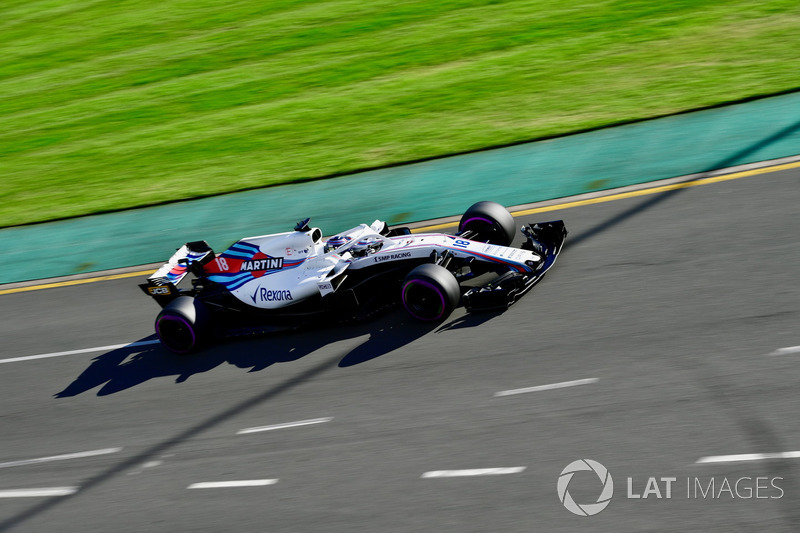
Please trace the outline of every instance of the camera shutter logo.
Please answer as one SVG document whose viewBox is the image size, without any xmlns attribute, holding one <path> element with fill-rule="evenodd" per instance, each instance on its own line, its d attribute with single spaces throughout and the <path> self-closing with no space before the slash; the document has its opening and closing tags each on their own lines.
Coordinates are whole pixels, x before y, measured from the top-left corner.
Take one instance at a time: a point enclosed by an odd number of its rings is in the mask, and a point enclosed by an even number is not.
<svg viewBox="0 0 800 533">
<path fill-rule="evenodd" d="M 591 516 L 599 513 L 608 506 L 613 495 L 613 480 L 609 472 L 602 464 L 590 459 L 581 459 L 571 463 L 564 468 L 559 477 L 557 485 L 557 490 L 560 501 L 568 511 L 580 516 Z M 576 503 L 571 496 L 568 490 L 569 484 L 574 474 L 579 471 L 593 471 L 598 477 L 603 485 L 603 489 L 595 503 L 581 504 Z"/>
</svg>

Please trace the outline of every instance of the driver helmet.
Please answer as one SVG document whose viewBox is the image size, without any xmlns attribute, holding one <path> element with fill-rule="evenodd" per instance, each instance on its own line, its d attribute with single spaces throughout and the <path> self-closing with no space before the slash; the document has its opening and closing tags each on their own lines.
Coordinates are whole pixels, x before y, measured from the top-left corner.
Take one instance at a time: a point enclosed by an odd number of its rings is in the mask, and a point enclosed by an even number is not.
<svg viewBox="0 0 800 533">
<path fill-rule="evenodd" d="M 355 257 L 368 255 L 369 253 L 374 252 L 381 247 L 381 241 L 378 237 L 370 236 L 361 239 L 351 248 L 351 252 Z"/>
<path fill-rule="evenodd" d="M 325 251 L 326 253 L 342 246 L 348 242 L 353 238 L 347 235 L 338 235 L 329 238 L 325 245 Z"/>
</svg>

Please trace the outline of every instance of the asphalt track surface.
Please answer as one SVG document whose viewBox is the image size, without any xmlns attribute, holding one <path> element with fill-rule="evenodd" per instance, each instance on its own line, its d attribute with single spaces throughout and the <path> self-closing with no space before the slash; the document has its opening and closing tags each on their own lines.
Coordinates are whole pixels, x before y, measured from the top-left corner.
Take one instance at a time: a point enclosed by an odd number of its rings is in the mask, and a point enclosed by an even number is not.
<svg viewBox="0 0 800 533">
<path fill-rule="evenodd" d="M 748 460 L 697 463 L 701 457 L 800 451 L 799 405 L 800 355 L 798 267 L 800 170 L 792 170 L 551 212 L 525 219 L 564 219 L 571 233 L 563 255 L 541 284 L 503 314 L 465 315 L 462 308 L 437 328 L 413 323 L 399 309 L 363 325 L 226 343 L 192 357 L 173 357 L 155 344 L 0 364 L 0 531 L 58 532 L 225 531 L 796 531 L 800 525 L 800 459 L 752 456 Z M 135 278 L 0 295 L 0 358 L 4 360 L 150 339 L 157 307 L 137 289 Z M 607 508 L 591 518 L 573 515 L 560 503 L 555 485 L 564 466 L 583 457 L 603 463 L 615 480 L 614 496 Z M 687 497 L 686 480 L 727 482 L 756 477 L 772 479 L 782 489 L 761 489 L 760 497 Z M 601 488 L 598 479 L 586 472 L 576 474 L 568 490 L 577 503 L 594 503 Z M 676 477 L 671 498 L 627 498 L 629 476 L 633 493 L 642 495 L 649 477 Z M 455 477 L 422 477 L 428 471 L 506 468 L 505 474 Z M 268 480 L 256 486 L 188 489 L 196 483 Z M 19 489 L 61 488 L 67 495 L 20 497 Z M 577 381 L 573 386 L 502 395 L 498 392 Z M 305 421 L 303 425 L 239 434 L 243 429 Z"/>
</svg>

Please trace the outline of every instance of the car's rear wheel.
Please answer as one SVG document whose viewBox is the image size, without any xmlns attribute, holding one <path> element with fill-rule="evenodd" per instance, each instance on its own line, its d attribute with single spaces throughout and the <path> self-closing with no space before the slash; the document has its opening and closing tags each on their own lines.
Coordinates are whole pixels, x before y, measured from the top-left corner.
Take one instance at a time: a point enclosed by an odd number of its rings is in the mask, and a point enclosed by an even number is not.
<svg viewBox="0 0 800 533">
<path fill-rule="evenodd" d="M 209 313 L 202 302 L 194 298 L 186 296 L 180 296 L 168 304 L 158 315 L 155 322 L 156 334 L 163 345 L 172 352 L 180 354 L 187 354 L 197 350 L 209 339 Z"/>
<path fill-rule="evenodd" d="M 516 229 L 514 220 L 510 213 L 501 205 L 495 202 L 487 201 L 482 201 L 471 206 L 461 218 L 459 225 L 459 232 L 468 231 L 474 232 L 473 239 L 509 247 L 514 238 Z"/>
<path fill-rule="evenodd" d="M 441 320 L 449 316 L 458 304 L 460 297 L 460 290 L 459 285 L 453 274 L 442 266 L 433 264 L 423 264 L 412 270 L 406 277 L 402 286 L 401 299 L 404 307 L 411 316 L 421 321 L 431 322 Z"/>
</svg>

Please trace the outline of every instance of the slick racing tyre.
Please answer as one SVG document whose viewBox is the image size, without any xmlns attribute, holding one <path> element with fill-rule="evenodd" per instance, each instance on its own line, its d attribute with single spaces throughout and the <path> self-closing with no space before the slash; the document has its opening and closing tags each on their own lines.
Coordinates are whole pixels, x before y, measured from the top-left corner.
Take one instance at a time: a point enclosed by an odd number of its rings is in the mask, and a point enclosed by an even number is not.
<svg viewBox="0 0 800 533">
<path fill-rule="evenodd" d="M 423 264 L 413 269 L 406 277 L 402 286 L 401 298 L 403 305 L 408 313 L 417 320 L 429 322 L 441 320 L 449 316 L 458 304 L 460 297 L 460 290 L 458 282 L 452 273 L 442 266 L 433 264 Z"/>
<path fill-rule="evenodd" d="M 209 322 L 209 314 L 204 304 L 197 299 L 187 296 L 180 296 L 168 304 L 158 315 L 155 322 L 156 334 L 163 345 L 172 352 L 180 354 L 187 354 L 196 350 L 204 344 L 209 336 L 208 326 Z"/>
<path fill-rule="evenodd" d="M 475 232 L 475 235 L 469 238 L 480 241 L 485 241 L 503 246 L 509 246 L 515 237 L 515 223 L 510 213 L 501 205 L 495 202 L 487 201 L 482 201 L 471 206 L 461 218 L 458 229 L 460 233 L 469 230 Z"/>
</svg>

